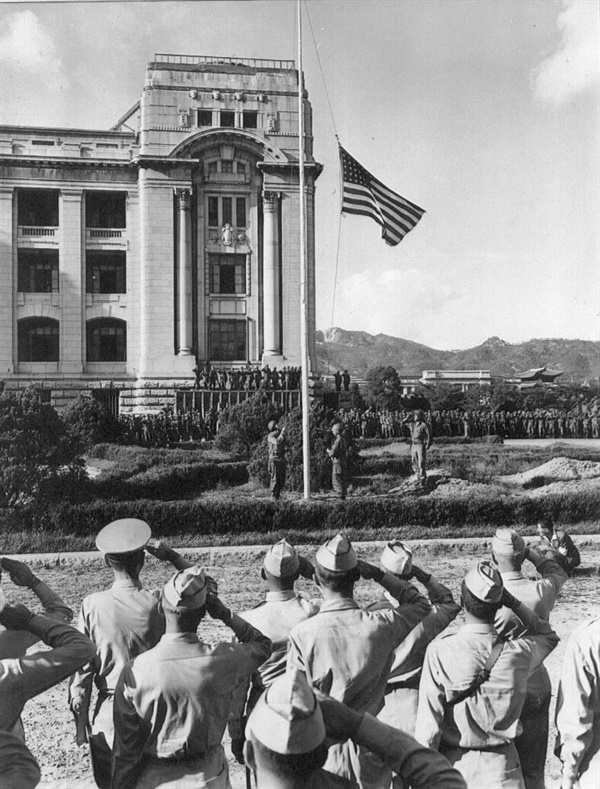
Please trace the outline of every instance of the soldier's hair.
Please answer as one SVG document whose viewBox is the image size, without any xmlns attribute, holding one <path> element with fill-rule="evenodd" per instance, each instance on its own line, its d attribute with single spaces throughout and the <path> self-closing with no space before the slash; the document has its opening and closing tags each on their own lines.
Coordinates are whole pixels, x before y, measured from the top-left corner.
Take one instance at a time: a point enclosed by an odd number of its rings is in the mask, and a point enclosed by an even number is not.
<svg viewBox="0 0 600 789">
<path fill-rule="evenodd" d="M 501 603 L 497 603 L 485 602 L 474 596 L 463 581 L 461 588 L 461 595 L 464 608 L 471 614 L 479 619 L 488 623 L 493 623 L 497 612 L 502 607 Z"/>
<path fill-rule="evenodd" d="M 161 602 L 163 609 L 169 616 L 177 619 L 182 630 L 189 632 L 195 631 L 200 621 L 204 618 L 206 611 L 206 606 L 195 609 L 180 608 L 173 606 L 165 597 L 163 593 L 161 596 Z"/>
<path fill-rule="evenodd" d="M 253 736 L 251 741 L 254 749 L 261 762 L 269 764 L 270 771 L 279 776 L 294 778 L 304 778 L 322 767 L 327 759 L 328 747 L 324 742 L 315 749 L 306 753 L 298 754 L 281 754 L 273 751 L 261 743 Z"/>
<path fill-rule="evenodd" d="M 357 567 L 347 571 L 332 571 L 322 567 L 317 561 L 315 564 L 315 573 L 320 583 L 333 592 L 340 593 L 345 593 L 347 596 L 351 596 L 354 584 L 360 579 L 360 572 Z"/>
<path fill-rule="evenodd" d="M 538 525 L 542 527 L 544 530 L 552 532 L 554 528 L 553 522 L 551 518 L 547 516 L 543 516 L 538 519 Z"/>
<path fill-rule="evenodd" d="M 119 569 L 125 571 L 131 576 L 137 576 L 140 570 L 143 566 L 145 557 L 143 549 L 128 553 L 114 554 L 109 553 L 105 554 L 105 560 L 107 565 L 114 569 Z"/>
</svg>

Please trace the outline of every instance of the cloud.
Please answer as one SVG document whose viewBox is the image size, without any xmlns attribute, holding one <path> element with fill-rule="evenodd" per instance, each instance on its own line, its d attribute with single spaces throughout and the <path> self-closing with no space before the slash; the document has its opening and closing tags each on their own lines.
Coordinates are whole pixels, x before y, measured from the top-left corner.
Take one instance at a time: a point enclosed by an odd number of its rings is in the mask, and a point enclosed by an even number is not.
<svg viewBox="0 0 600 789">
<path fill-rule="evenodd" d="M 599 77 L 598 32 L 599 14 L 597 0 L 562 0 L 562 10 L 557 17 L 557 25 L 562 34 L 558 49 L 536 66 L 532 73 L 534 95 L 541 101 L 558 106 L 572 97 L 598 86 Z"/>
<path fill-rule="evenodd" d="M 62 70 L 62 64 L 53 39 L 50 33 L 44 29 L 38 16 L 31 10 L 12 13 L 2 23 L 0 35 L 0 60 L 3 66 L 26 71 L 32 73 L 59 74 Z"/>
</svg>

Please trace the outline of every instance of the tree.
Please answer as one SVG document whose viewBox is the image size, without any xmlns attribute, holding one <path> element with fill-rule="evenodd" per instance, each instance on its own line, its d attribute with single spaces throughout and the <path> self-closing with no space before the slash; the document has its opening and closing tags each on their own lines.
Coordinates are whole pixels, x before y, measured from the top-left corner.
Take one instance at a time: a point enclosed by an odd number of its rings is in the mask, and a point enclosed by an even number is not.
<svg viewBox="0 0 600 789">
<path fill-rule="evenodd" d="M 367 371 L 366 377 L 369 395 L 372 401 L 373 405 L 386 409 L 393 410 L 397 410 L 400 406 L 402 391 L 401 381 L 397 371 L 392 365 L 374 367 Z"/>
<path fill-rule="evenodd" d="M 223 411 L 219 423 L 219 431 L 214 445 L 216 449 L 229 452 L 236 452 L 244 456 L 249 457 L 255 444 L 265 439 L 268 422 L 272 420 L 278 421 L 282 413 L 282 409 L 274 404 L 266 394 L 259 392 L 242 403 L 229 408 Z"/>
<path fill-rule="evenodd" d="M 71 439 L 64 424 L 53 407 L 41 401 L 39 390 L 33 385 L 19 392 L 6 391 L 4 382 L 0 382 L 0 508 L 33 508 L 38 503 L 45 505 L 56 495 L 58 489 L 64 491 L 65 483 L 81 481 L 86 477 L 82 462 L 78 458 L 78 448 Z"/>
<path fill-rule="evenodd" d="M 88 450 L 94 445 L 100 443 L 110 443 L 118 440 L 119 434 L 119 424 L 117 420 L 101 402 L 88 395 L 81 394 L 64 409 L 61 415 L 61 419 L 70 438 L 81 452 Z"/>
</svg>

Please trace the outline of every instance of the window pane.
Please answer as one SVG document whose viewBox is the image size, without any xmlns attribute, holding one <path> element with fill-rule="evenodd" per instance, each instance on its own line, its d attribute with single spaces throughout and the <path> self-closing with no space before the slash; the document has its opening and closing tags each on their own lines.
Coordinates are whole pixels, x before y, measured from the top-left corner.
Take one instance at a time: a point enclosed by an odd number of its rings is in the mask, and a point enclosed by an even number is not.
<svg viewBox="0 0 600 789">
<path fill-rule="evenodd" d="M 233 173 L 233 162 L 229 160 L 222 160 L 221 163 L 221 172 L 224 173 Z"/>
<path fill-rule="evenodd" d="M 59 360 L 59 326 L 58 321 L 52 319 L 38 318 L 30 318 L 18 321 L 18 360 L 25 362 L 55 362 Z"/>
<path fill-rule="evenodd" d="M 214 196 L 210 196 L 208 199 L 208 223 L 210 227 L 219 227 L 218 204 L 218 198 Z"/>
<path fill-rule="evenodd" d="M 223 224 L 232 223 L 232 198 L 228 197 L 222 197 L 222 220 Z"/>
<path fill-rule="evenodd" d="M 107 293 L 126 293 L 126 253 L 122 251 L 86 251 L 86 292 L 100 294 Z"/>
<path fill-rule="evenodd" d="M 212 175 L 217 174 L 217 162 L 210 162 L 208 165 L 208 173 Z"/>
<path fill-rule="evenodd" d="M 126 192 L 87 192 L 85 200 L 86 208 L 86 228 L 126 228 Z"/>
<path fill-rule="evenodd" d="M 124 321 L 113 319 L 102 319 L 87 322 L 86 331 L 86 357 L 88 362 L 126 362 L 126 325 Z"/>
<path fill-rule="evenodd" d="M 226 361 L 238 361 L 246 359 L 246 320 L 212 320 L 209 325 L 209 355 L 211 360 Z"/>
<path fill-rule="evenodd" d="M 18 189 L 18 224 L 25 226 L 47 226 L 54 227 L 58 226 L 58 190 L 48 190 Z"/>
<path fill-rule="evenodd" d="M 245 255 L 209 254 L 210 274 L 210 292 L 214 294 L 235 294 L 242 295 L 245 293 L 246 259 Z"/>
<path fill-rule="evenodd" d="M 20 249 L 18 253 L 18 288 L 19 292 L 40 293 L 47 293 L 58 292 L 59 274 L 59 259 L 57 250 L 44 250 Z"/>
<path fill-rule="evenodd" d="M 236 168 L 236 172 L 239 174 L 245 174 L 246 172 L 246 167 L 245 163 L 239 162 L 237 162 Z"/>
<path fill-rule="evenodd" d="M 242 119 L 243 119 L 243 127 L 247 129 L 257 129 L 257 123 L 258 113 L 254 111 L 244 111 Z"/>
<path fill-rule="evenodd" d="M 220 123 L 221 127 L 235 127 L 235 112 L 231 111 L 226 111 L 224 110 L 220 112 Z"/>
<path fill-rule="evenodd" d="M 246 228 L 246 202 L 245 198 L 236 198 L 236 226 L 242 228 Z"/>
<path fill-rule="evenodd" d="M 199 109 L 197 112 L 197 126 L 212 126 L 212 110 L 205 110 Z"/>
</svg>

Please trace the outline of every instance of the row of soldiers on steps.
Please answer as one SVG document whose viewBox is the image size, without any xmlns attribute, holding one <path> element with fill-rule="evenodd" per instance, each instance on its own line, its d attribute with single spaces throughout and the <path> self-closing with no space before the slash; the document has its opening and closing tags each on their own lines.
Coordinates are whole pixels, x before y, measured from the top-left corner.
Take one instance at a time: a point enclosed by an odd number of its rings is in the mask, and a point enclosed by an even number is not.
<svg viewBox="0 0 600 789">
<path fill-rule="evenodd" d="M 222 602 L 215 580 L 163 542 L 152 539 L 149 525 L 129 518 L 108 524 L 97 537 L 97 546 L 115 575 L 112 587 L 84 598 L 77 630 L 67 624 L 73 613 L 24 563 L 3 557 L 1 568 L 19 586 L 31 589 L 44 605 L 45 615 L 35 614 L 21 604 L 9 604 L 0 591 L 0 786 L 29 789 L 39 781 L 39 767 L 25 745 L 19 714 L 27 701 L 70 675 L 69 697 L 79 744 L 89 743 L 95 781 L 100 789 L 231 787 L 222 741 L 228 721 L 233 755 L 247 766 L 247 780 L 261 789 L 324 789 L 328 787 L 476 789 L 543 789 L 551 686 L 544 660 L 559 643 L 548 618 L 567 576 L 552 548 L 531 549 L 517 532 L 506 527 L 495 532 L 490 559 L 477 562 L 463 577 L 459 606 L 450 590 L 414 561 L 409 547 L 396 540 L 385 545 L 378 566 L 359 559 L 350 541 L 341 533 L 320 547 L 312 564 L 284 539 L 267 550 L 261 574 L 268 588 L 263 603 L 238 615 Z M 600 620 L 596 618 L 573 631 L 564 658 L 557 702 L 558 754 L 562 762 L 562 789 L 600 786 Z M 160 590 L 147 591 L 139 580 L 146 551 L 178 570 Z M 206 614 L 228 626 L 236 638 L 213 646 L 203 642 L 196 632 Z M 363 609 L 355 600 L 355 585 L 362 579 L 381 586 L 381 599 Z M 316 582 L 322 597 L 308 601 L 294 589 L 300 577 Z M 530 581 L 523 573 L 523 562 L 531 562 L 540 578 Z M 43 640 L 52 650 L 25 654 L 37 640 Z M 444 633 L 463 607 L 465 624 Z M 89 710 L 93 684 L 99 692 L 95 711 Z"/>
<path fill-rule="evenodd" d="M 244 368 L 235 368 L 213 367 L 208 363 L 203 367 L 194 367 L 195 379 L 194 385 L 197 389 L 220 390 L 269 390 L 284 390 L 288 391 L 300 389 L 301 384 L 301 368 L 284 366 L 280 371 L 275 365 L 271 369 L 268 364 L 263 367 L 249 365 Z"/>
</svg>

